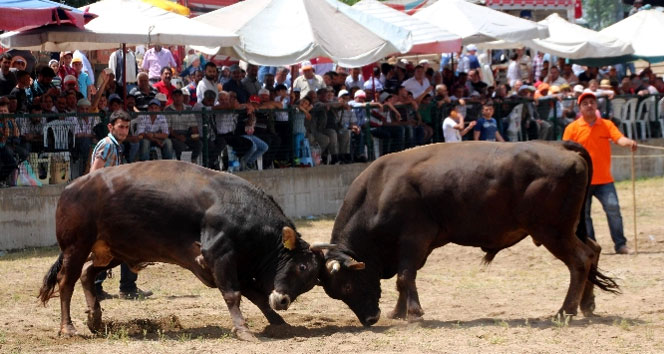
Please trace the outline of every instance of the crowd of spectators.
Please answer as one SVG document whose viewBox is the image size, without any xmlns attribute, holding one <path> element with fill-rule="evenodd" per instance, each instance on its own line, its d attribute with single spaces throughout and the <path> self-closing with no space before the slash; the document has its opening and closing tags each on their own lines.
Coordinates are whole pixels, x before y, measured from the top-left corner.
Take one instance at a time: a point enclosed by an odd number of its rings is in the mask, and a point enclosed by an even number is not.
<svg viewBox="0 0 664 354">
<path fill-rule="evenodd" d="M 521 49 L 508 53 L 478 54 L 476 46 L 470 45 L 452 55 L 444 54 L 438 67 L 425 60 L 414 62 L 392 58 L 367 70 L 329 65 L 316 67 L 310 62 L 302 62 L 295 73 L 288 67 L 218 66 L 196 53 L 181 59 L 167 48 L 155 45 L 140 56 L 129 50 L 123 68 L 121 49 L 111 54 L 107 68 L 96 76 L 83 52 L 64 52 L 46 65 L 37 66 L 33 74 L 25 70 L 25 62 L 7 53 L 0 55 L 0 116 L 0 176 L 4 180 L 31 153 L 67 150 L 79 163 L 73 177 L 86 173 L 91 147 L 108 133 L 102 118 L 124 109 L 132 116 L 130 135 L 125 141 L 124 158 L 129 162 L 158 158 L 182 159 L 186 150 L 191 161 L 200 163 L 204 154 L 208 167 L 219 169 L 228 169 L 228 145 L 239 158 L 240 169 L 257 168 L 260 159 L 264 168 L 287 167 L 316 151 L 324 165 L 369 161 L 373 156 L 373 141 L 380 141 L 379 153 L 385 154 L 436 141 L 454 142 L 464 139 L 509 141 L 556 138 L 565 126 L 579 116 L 574 98 L 586 91 L 594 91 L 605 118 L 613 114 L 607 101 L 618 95 L 648 95 L 664 93 L 664 81 L 649 69 L 627 74 L 625 66 L 584 67 L 567 63 L 565 59 Z M 506 55 L 510 60 L 501 65 L 494 64 Z M 125 74 L 126 88 L 121 78 Z"/>
</svg>

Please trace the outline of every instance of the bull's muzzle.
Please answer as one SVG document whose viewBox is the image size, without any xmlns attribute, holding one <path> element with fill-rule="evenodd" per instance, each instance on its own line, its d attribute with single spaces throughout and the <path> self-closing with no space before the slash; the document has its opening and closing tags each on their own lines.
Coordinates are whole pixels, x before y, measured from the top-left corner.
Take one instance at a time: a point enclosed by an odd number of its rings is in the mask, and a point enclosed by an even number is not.
<svg viewBox="0 0 664 354">
<path fill-rule="evenodd" d="M 368 316 L 363 319 L 365 320 L 361 320 L 362 324 L 367 327 L 371 326 L 377 322 L 378 322 L 381 313 L 380 310 L 377 313 L 371 316 Z"/>
<path fill-rule="evenodd" d="M 275 310 L 287 310 L 291 302 L 289 295 L 280 293 L 275 290 L 273 290 L 269 297 L 269 303 L 271 308 Z"/>
</svg>

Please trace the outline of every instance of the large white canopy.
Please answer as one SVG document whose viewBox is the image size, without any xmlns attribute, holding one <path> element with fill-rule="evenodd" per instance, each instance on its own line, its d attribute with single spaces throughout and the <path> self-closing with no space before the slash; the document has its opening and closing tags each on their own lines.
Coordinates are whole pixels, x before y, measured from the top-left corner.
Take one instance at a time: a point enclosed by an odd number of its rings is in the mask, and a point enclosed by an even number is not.
<svg viewBox="0 0 664 354">
<path fill-rule="evenodd" d="M 609 36 L 615 37 L 632 44 L 635 56 L 650 62 L 657 62 L 664 61 L 664 45 L 662 45 L 662 40 L 659 36 L 664 34 L 664 13 L 654 10 L 641 10 L 635 14 L 624 19 L 602 30 L 599 33 Z"/>
<path fill-rule="evenodd" d="M 193 44 L 213 47 L 234 45 L 239 42 L 237 35 L 190 19 L 184 16 L 172 13 L 139 0 L 105 0 L 89 5 L 89 11 L 100 15 L 87 24 L 84 30 L 68 26 L 49 26 L 22 32 L 9 32 L 0 36 L 0 43 L 3 47 L 36 50 L 56 51 L 71 50 L 91 50 L 117 48 L 119 43 L 125 43 L 130 45 L 147 44 L 178 45 L 189 45 Z"/>
<path fill-rule="evenodd" d="M 240 36 L 240 44 L 229 48 L 221 48 L 220 53 L 240 58 L 251 63 L 261 65 L 288 65 L 319 56 L 328 57 L 343 66 L 354 67 L 365 65 L 376 61 L 395 53 L 406 53 L 412 48 L 412 36 L 410 31 L 386 22 L 335 0 L 246 0 L 195 18 L 195 20 L 232 32 Z"/>
<path fill-rule="evenodd" d="M 538 23 L 548 27 L 550 36 L 548 38 L 527 40 L 518 43 L 502 41 L 489 42 L 478 45 L 478 47 L 486 49 L 500 49 L 528 47 L 532 49 L 564 58 L 575 59 L 585 59 L 617 57 L 627 56 L 634 53 L 632 46 L 628 43 L 611 36 L 600 33 L 569 22 L 562 18 L 557 14 L 553 14 Z"/>
<path fill-rule="evenodd" d="M 413 17 L 375 0 L 361 0 L 352 7 L 357 9 L 412 32 L 413 46 L 409 52 L 411 54 L 424 54 L 456 52 L 461 48 L 461 38 L 457 35 L 433 25 L 428 22 Z"/>
<path fill-rule="evenodd" d="M 548 30 L 532 21 L 523 19 L 483 6 L 473 4 L 464 0 L 438 0 L 437 2 L 419 11 L 412 16 L 423 20 L 456 34 L 463 38 L 463 45 L 499 40 L 517 42 L 534 38 L 544 38 L 548 36 Z"/>
</svg>

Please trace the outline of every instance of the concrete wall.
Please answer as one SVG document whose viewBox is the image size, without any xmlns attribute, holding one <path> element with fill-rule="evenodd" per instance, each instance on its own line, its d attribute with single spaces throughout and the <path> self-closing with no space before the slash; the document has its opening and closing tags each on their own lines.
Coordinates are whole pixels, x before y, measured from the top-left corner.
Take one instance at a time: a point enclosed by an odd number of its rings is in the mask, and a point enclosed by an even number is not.
<svg viewBox="0 0 664 354">
<path fill-rule="evenodd" d="M 368 164 L 351 164 L 353 165 L 321 166 L 314 168 L 296 168 L 237 173 L 242 177 L 261 187 L 275 198 L 288 216 L 295 218 L 324 214 L 335 214 L 340 207 L 348 187 Z M 0 250 L 55 245 L 55 209 L 59 195 L 64 187 L 63 185 L 51 185 L 40 188 L 25 187 L 0 189 Z M 640 149 L 637 153 L 635 163 L 637 178 L 664 176 L 664 151 L 658 150 Z M 631 178 L 631 154 L 626 148 L 614 147 L 613 152 L 612 171 L 616 180 L 626 180 Z M 645 141 L 646 144 L 664 146 L 664 140 Z"/>
</svg>

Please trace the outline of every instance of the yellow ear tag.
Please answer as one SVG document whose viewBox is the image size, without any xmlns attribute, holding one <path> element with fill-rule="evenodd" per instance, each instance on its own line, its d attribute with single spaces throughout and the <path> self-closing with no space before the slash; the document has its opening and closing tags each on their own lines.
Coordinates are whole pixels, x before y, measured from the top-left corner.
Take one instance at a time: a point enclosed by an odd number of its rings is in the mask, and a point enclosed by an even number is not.
<svg viewBox="0 0 664 354">
<path fill-rule="evenodd" d="M 296 235 L 295 231 L 291 228 L 287 226 L 282 229 L 282 239 L 284 247 L 289 250 L 294 250 L 296 246 Z"/>
</svg>

